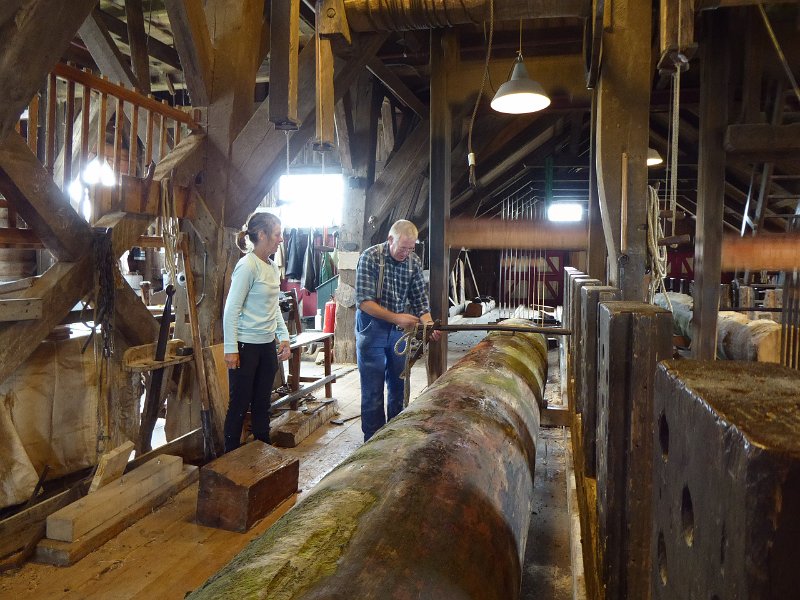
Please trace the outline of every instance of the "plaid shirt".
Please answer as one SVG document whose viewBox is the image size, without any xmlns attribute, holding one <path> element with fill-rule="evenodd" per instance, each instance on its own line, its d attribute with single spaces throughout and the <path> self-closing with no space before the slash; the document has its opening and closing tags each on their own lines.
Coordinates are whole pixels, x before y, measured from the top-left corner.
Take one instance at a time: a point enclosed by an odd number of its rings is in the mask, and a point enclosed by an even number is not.
<svg viewBox="0 0 800 600">
<path fill-rule="evenodd" d="M 383 307 L 395 313 L 409 312 L 419 317 L 429 311 L 429 302 L 423 275 L 422 262 L 413 251 L 404 262 L 399 262 L 390 256 L 388 241 L 381 244 L 372 246 L 364 251 L 359 258 L 356 276 L 356 301 L 358 306 L 365 300 L 377 301 Z M 380 300 L 378 300 L 377 285 L 380 268 L 380 254 L 384 253 L 384 277 Z"/>
</svg>

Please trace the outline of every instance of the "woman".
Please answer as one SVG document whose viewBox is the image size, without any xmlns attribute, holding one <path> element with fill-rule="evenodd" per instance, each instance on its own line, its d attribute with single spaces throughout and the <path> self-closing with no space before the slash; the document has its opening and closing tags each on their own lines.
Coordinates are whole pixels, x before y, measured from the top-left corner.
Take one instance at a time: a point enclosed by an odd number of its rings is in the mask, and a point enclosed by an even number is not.
<svg viewBox="0 0 800 600">
<path fill-rule="evenodd" d="M 224 451 L 228 452 L 239 447 L 244 418 L 249 407 L 251 411 L 252 429 L 255 438 L 269 444 L 269 413 L 271 392 L 279 361 L 287 360 L 290 353 L 289 334 L 281 314 L 278 302 L 280 278 L 278 267 L 269 257 L 274 254 L 282 241 L 281 224 L 277 216 L 263 212 L 252 213 L 236 240 L 237 246 L 246 254 L 238 262 L 232 274 L 231 284 L 225 305 L 223 322 L 225 359 L 229 376 L 230 402 L 224 425 Z M 252 251 L 248 251 L 247 245 L 252 246 Z"/>
</svg>

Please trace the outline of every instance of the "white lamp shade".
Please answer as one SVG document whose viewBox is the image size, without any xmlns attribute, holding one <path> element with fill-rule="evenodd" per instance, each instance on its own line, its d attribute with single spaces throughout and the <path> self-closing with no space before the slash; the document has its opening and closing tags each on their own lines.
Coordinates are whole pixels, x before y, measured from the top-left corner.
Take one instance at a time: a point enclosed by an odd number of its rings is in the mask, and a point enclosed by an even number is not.
<svg viewBox="0 0 800 600">
<path fill-rule="evenodd" d="M 519 114 L 535 112 L 543 109 L 550 105 L 551 101 L 542 87 L 538 82 L 531 80 L 522 61 L 518 60 L 515 64 L 512 73 L 511 78 L 500 86 L 491 103 L 491 107 L 498 112 L 513 114 Z"/>
<path fill-rule="evenodd" d="M 663 163 L 663 160 L 661 156 L 656 150 L 652 148 L 648 148 L 647 157 L 646 162 L 647 166 L 654 166 Z"/>
</svg>

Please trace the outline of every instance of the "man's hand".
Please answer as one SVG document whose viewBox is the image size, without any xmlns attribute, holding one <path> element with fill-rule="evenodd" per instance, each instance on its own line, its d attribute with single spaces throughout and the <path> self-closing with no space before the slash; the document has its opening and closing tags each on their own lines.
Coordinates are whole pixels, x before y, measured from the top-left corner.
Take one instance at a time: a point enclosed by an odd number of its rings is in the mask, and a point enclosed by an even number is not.
<svg viewBox="0 0 800 600">
<path fill-rule="evenodd" d="M 395 315 L 394 324 L 403 329 L 408 329 L 413 327 L 419 322 L 419 318 L 413 315 L 406 313 L 399 313 Z"/>
<path fill-rule="evenodd" d="M 435 342 L 439 340 L 441 337 L 441 332 L 437 330 L 434 330 L 429 333 L 429 339 Z M 428 326 L 429 327 L 433 325 L 435 323 L 432 321 L 428 322 L 423 322 L 423 324 Z"/>
<path fill-rule="evenodd" d="M 235 369 L 239 368 L 240 364 L 239 353 L 224 353 L 224 359 L 228 369 Z"/>
<path fill-rule="evenodd" d="M 280 361 L 284 361 L 288 359 L 291 353 L 290 345 L 290 341 L 281 341 L 279 345 L 277 350 L 278 360 Z"/>
</svg>

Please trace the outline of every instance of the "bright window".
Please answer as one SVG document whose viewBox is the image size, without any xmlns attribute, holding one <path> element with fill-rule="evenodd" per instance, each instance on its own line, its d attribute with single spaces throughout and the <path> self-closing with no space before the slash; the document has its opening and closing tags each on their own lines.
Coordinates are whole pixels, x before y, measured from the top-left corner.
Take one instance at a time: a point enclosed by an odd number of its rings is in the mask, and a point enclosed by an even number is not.
<svg viewBox="0 0 800 600">
<path fill-rule="evenodd" d="M 344 194 L 344 180 L 341 174 L 296 174 L 280 176 L 278 191 L 278 213 L 284 228 L 301 227 L 312 227 L 317 228 L 341 225 Z"/>
<path fill-rule="evenodd" d="M 575 222 L 583 220 L 583 206 L 579 203 L 560 202 L 551 204 L 547 210 L 547 216 L 548 220 L 558 222 Z"/>
</svg>

